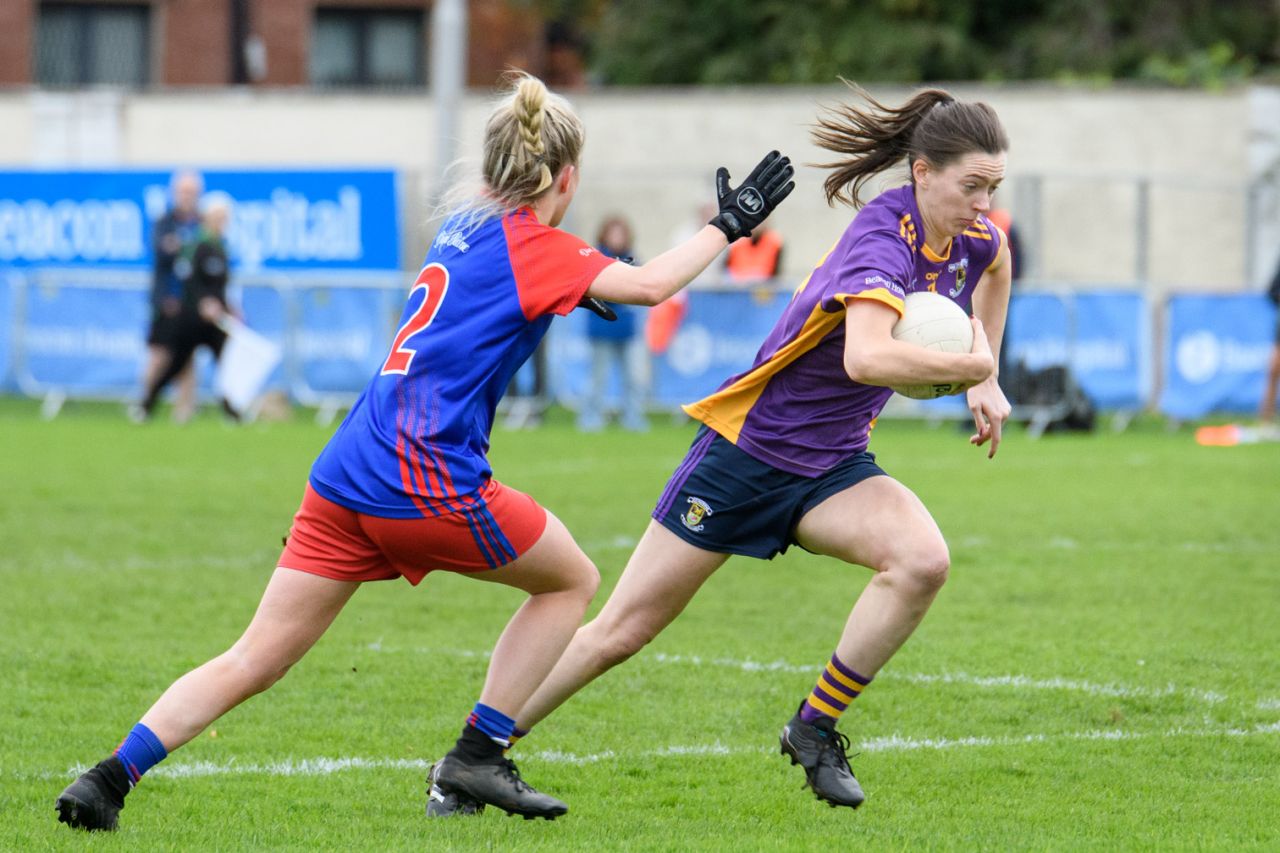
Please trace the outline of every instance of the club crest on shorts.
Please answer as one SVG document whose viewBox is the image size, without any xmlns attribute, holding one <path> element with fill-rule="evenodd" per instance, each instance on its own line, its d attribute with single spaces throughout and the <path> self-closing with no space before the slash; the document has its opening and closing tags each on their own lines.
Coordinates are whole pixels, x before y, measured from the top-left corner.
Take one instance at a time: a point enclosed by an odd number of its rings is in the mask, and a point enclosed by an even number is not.
<svg viewBox="0 0 1280 853">
<path fill-rule="evenodd" d="M 689 529 L 695 532 L 701 532 L 704 527 L 703 520 L 714 512 L 705 501 L 696 497 L 688 497 L 689 508 L 681 517 L 682 523 Z"/>
</svg>

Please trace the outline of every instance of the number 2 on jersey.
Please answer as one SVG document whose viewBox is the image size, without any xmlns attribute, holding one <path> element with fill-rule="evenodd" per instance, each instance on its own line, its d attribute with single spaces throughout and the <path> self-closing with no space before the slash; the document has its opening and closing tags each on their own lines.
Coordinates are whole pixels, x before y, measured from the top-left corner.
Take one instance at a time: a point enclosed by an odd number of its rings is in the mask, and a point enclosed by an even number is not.
<svg viewBox="0 0 1280 853">
<path fill-rule="evenodd" d="M 441 264 L 433 263 L 422 270 L 409 294 L 409 300 L 413 299 L 413 294 L 420 289 L 425 292 L 420 305 L 398 330 L 392 343 L 391 350 L 380 371 L 380 375 L 397 374 L 407 374 L 417 350 L 406 345 L 409 338 L 426 329 L 433 321 L 447 292 L 449 280 L 448 271 Z"/>
</svg>

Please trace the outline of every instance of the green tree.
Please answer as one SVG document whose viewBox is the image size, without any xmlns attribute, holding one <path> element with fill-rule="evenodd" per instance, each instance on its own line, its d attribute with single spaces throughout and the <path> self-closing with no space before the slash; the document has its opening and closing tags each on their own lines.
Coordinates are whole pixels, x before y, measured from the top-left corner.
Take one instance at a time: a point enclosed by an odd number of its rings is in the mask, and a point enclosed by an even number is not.
<svg viewBox="0 0 1280 853">
<path fill-rule="evenodd" d="M 622 85 L 825 83 L 840 75 L 860 80 L 1050 79 L 1065 77 L 1148 80 L 1177 85 L 1210 85 L 1274 66 L 1280 61 L 1280 17 L 1275 0 L 990 0 L 962 4 L 945 0 L 792 0 L 575 0 L 545 0 L 543 9 L 582 14 L 590 42 L 590 67 L 603 82 Z"/>
</svg>

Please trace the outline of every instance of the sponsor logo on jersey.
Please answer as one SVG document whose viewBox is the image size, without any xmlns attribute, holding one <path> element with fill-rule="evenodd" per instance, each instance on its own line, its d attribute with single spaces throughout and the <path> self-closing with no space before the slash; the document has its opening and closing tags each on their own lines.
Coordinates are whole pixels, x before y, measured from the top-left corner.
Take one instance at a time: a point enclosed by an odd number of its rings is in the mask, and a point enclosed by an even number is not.
<svg viewBox="0 0 1280 853">
<path fill-rule="evenodd" d="M 876 274 L 864 277 L 864 284 L 869 287 L 881 287 L 900 297 L 905 296 L 905 291 L 903 287 L 896 282 L 883 276 Z"/>
<path fill-rule="evenodd" d="M 948 265 L 948 272 L 953 272 L 955 275 L 955 283 L 949 292 L 950 297 L 954 298 L 964 291 L 966 284 L 967 268 L 970 260 L 966 257 L 957 262 Z"/>
<path fill-rule="evenodd" d="M 584 257 L 588 257 L 595 252 L 595 249 L 588 247 L 584 247 L 579 250 L 579 254 Z"/>
<path fill-rule="evenodd" d="M 470 245 L 466 241 L 460 231 L 457 230 L 441 231 L 433 242 L 435 247 L 439 249 L 447 247 L 453 247 L 464 253 L 470 249 Z"/>
<path fill-rule="evenodd" d="M 695 532 L 701 532 L 704 528 L 703 520 L 713 514 L 713 511 L 705 501 L 696 497 L 688 497 L 689 508 L 681 517 L 682 523 L 689 529 Z"/>
</svg>

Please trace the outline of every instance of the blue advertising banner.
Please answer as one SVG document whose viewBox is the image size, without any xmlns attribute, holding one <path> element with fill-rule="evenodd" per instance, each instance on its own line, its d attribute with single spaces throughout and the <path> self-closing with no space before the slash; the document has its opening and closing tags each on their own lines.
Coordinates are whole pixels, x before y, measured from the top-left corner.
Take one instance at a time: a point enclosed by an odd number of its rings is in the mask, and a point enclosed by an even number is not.
<svg viewBox="0 0 1280 853">
<path fill-rule="evenodd" d="M 1214 411 L 1254 412 L 1260 400 L 1276 322 L 1275 309 L 1262 294 L 1234 294 L 1230 295 L 1179 295 L 1170 297 L 1167 304 L 1164 360 L 1166 377 L 1159 403 L 1160 410 L 1171 417 L 1188 419 L 1199 417 Z"/>
<path fill-rule="evenodd" d="M 246 271 L 316 268 L 351 270 L 398 270 L 400 266 L 397 182 L 394 170 L 205 170 L 206 198 L 230 201 L 232 213 L 228 236 L 234 268 Z M 170 171 L 63 171 L 0 171 L 0 266 L 43 266 L 148 267 L 151 262 L 151 229 L 169 205 Z"/>
<path fill-rule="evenodd" d="M 385 359 L 403 302 L 403 294 L 397 290 L 333 286 L 301 288 L 295 293 L 297 324 L 292 350 L 297 360 L 297 379 L 303 389 L 312 394 L 338 393 L 347 394 L 362 391 Z"/>
<path fill-rule="evenodd" d="M 1069 364 L 1085 392 L 1096 406 L 1105 409 L 1135 409 L 1143 407 L 1150 396 L 1151 348 L 1147 301 L 1140 292 L 1085 291 L 1072 294 L 1075 336 L 1070 349 Z"/>
<path fill-rule="evenodd" d="M 239 290 L 238 308 L 245 324 L 280 347 L 287 353 L 287 343 L 289 324 L 289 310 L 284 293 L 276 287 L 267 285 L 248 285 Z M 266 388 L 272 390 L 288 390 L 285 375 L 288 365 L 283 363 L 273 371 L 265 383 Z M 212 368 L 202 374 L 202 384 L 212 387 Z"/>
<path fill-rule="evenodd" d="M 1009 364 L 1024 363 L 1028 370 L 1036 370 L 1068 364 L 1070 356 L 1070 344 L 1072 336 L 1070 313 L 1064 298 L 1056 294 L 1046 293 L 1016 293 L 1011 299 L 1004 345 L 1008 350 L 1006 354 Z"/>
<path fill-rule="evenodd" d="M 14 303 L 18 289 L 12 275 L 0 269 L 0 392 L 11 391 L 13 384 L 11 358 L 14 348 L 12 336 L 14 326 L 10 319 L 16 316 L 16 307 Z"/>
<path fill-rule="evenodd" d="M 1010 365 L 1022 360 L 1030 371 L 1066 364 L 1094 404 L 1101 408 L 1140 408 L 1150 395 L 1151 351 L 1147 304 L 1144 296 L 1138 292 L 1108 290 L 1067 293 L 1019 293 L 1012 296 L 1006 340 Z"/>
<path fill-rule="evenodd" d="M 144 335 L 150 310 L 145 290 L 138 288 L 105 288 L 89 274 L 77 278 L 73 272 L 55 277 L 46 277 L 25 291 L 25 322 L 18 327 L 21 361 L 15 365 L 20 385 L 34 394 L 42 387 L 57 388 L 71 394 L 136 395 L 145 353 Z"/>
</svg>

